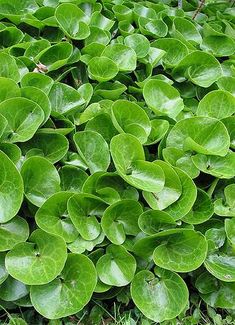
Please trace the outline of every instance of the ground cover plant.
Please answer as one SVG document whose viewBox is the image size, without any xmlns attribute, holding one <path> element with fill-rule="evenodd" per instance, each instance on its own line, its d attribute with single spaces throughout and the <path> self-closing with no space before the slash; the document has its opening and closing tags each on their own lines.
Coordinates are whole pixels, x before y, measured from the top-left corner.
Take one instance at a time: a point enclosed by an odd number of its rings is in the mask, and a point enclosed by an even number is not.
<svg viewBox="0 0 235 325">
<path fill-rule="evenodd" d="M 73 0 L 0 0 L 0 287 L 0 315 L 3 323 L 16 324 L 131 324 L 234 324 L 235 294 L 235 114 L 235 1 L 191 1 Z"/>
</svg>

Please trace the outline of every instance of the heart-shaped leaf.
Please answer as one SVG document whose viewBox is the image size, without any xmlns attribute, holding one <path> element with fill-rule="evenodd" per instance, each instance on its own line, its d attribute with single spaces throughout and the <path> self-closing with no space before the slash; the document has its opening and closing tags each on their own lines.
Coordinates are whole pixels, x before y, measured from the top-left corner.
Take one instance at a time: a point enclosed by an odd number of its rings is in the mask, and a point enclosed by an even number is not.
<svg viewBox="0 0 235 325">
<path fill-rule="evenodd" d="M 36 310 L 45 317 L 51 319 L 56 319 L 68 316 L 69 315 L 74 314 L 81 310 L 90 300 L 96 285 L 97 277 L 95 267 L 87 256 L 75 254 L 69 254 L 65 265 L 58 278 L 48 284 L 35 286 L 31 286 L 30 294 L 33 305 Z"/>
<path fill-rule="evenodd" d="M 214 118 L 208 117 L 194 117 L 186 119 L 177 122 L 170 132 L 167 138 L 166 143 L 168 147 L 173 147 L 181 149 L 185 151 L 191 150 L 203 154 L 208 155 L 225 156 L 228 151 L 230 142 L 228 134 L 226 129 L 223 123 Z"/>
<path fill-rule="evenodd" d="M 139 216 L 138 220 L 138 224 L 141 230 L 148 235 L 153 235 L 159 232 L 159 231 L 166 230 L 170 228 L 174 228 L 176 224 L 175 220 L 168 214 L 166 212 L 157 210 L 152 210 L 150 209 L 145 211 Z"/>
<path fill-rule="evenodd" d="M 42 157 L 31 157 L 25 161 L 22 167 L 21 172 L 22 177 L 24 182 L 24 187 L 25 195 L 30 202 L 39 207 L 53 194 L 60 190 L 60 178 L 58 173 L 55 167 L 46 159 Z"/>
<path fill-rule="evenodd" d="M 0 173 L 1 177 L 0 198 L 0 222 L 3 223 L 8 221 L 12 219 L 18 212 L 20 208 L 23 198 L 23 182 L 21 177 L 18 171 L 12 161 L 8 158 L 6 154 L 0 151 Z"/>
<path fill-rule="evenodd" d="M 16 217 L 5 223 L 1 223 L 0 226 L 0 239 L 1 237 L 0 244 L 0 251 L 6 251 L 11 249 L 17 244 L 26 241 L 29 235 L 29 228 L 27 223 L 26 220 L 20 217 L 16 216 Z"/>
<path fill-rule="evenodd" d="M 208 93 L 199 103 L 197 110 L 197 115 L 200 116 L 207 116 L 214 117 L 220 119 L 222 119 L 230 116 L 234 114 L 235 110 L 235 99 L 233 95 L 226 91 L 222 90 L 216 90 Z"/>
<path fill-rule="evenodd" d="M 204 264 L 205 264 L 206 269 L 215 277 L 225 282 L 235 282 L 235 273 L 234 269 L 235 261 L 235 257 L 224 254 L 220 254 L 216 252 L 215 253 L 209 254 Z"/>
<path fill-rule="evenodd" d="M 23 153 L 25 153 L 28 157 L 32 155 L 31 152 L 35 149 L 39 150 L 40 154 L 38 154 L 48 159 L 51 163 L 55 163 L 60 160 L 64 157 L 68 150 L 69 144 L 67 139 L 64 135 L 56 133 L 42 132 L 44 133 L 36 133 L 33 138 L 32 138 L 21 146 Z"/>
<path fill-rule="evenodd" d="M 156 165 L 156 164 L 144 161 L 145 157 L 143 149 L 140 143 L 137 138 L 131 135 L 127 134 L 121 134 L 114 137 L 113 138 L 110 145 L 110 149 L 113 161 L 118 172 L 123 179 L 131 185 L 143 190 L 154 192 L 160 192 L 163 188 L 165 179 L 164 178 L 164 174 L 161 168 Z"/>
<path fill-rule="evenodd" d="M 107 57 L 103 56 L 99 57 L 95 57 L 90 60 L 88 64 L 88 71 L 91 79 L 92 79 L 96 80 L 100 82 L 104 82 L 113 79 L 117 74 L 119 70 L 118 65 L 111 59 Z"/>
<path fill-rule="evenodd" d="M 29 292 L 29 290 L 28 286 L 27 286 L 21 282 L 15 279 L 10 276 L 7 277 L 7 278 L 0 287 L 0 298 L 4 300 L 5 301 L 15 301 L 26 296 Z"/>
<path fill-rule="evenodd" d="M 161 210 L 163 210 L 175 202 L 179 199 L 182 193 L 182 187 L 180 179 L 176 171 L 168 164 L 162 161 L 158 160 L 153 162 L 162 169 L 164 173 L 165 178 L 165 182 L 164 187 L 161 191 L 157 193 L 143 192 L 143 195 L 145 199 L 149 205 L 152 209 Z"/>
<path fill-rule="evenodd" d="M 74 141 L 76 145 L 79 154 L 89 169 L 91 173 L 99 171 L 106 171 L 110 163 L 110 157 L 108 145 L 102 136 L 96 132 L 92 131 L 82 131 L 84 132 L 79 132 L 74 135 Z"/>
<path fill-rule="evenodd" d="M 18 98 L 14 98 L 8 99 L 0 103 L 0 114 L 5 117 L 8 123 L 4 131 L 3 138 L 5 141 L 12 142 L 24 142 L 30 139 L 34 135 L 44 119 L 44 113 L 40 106 L 37 103 L 25 98 L 16 97 Z"/>
<path fill-rule="evenodd" d="M 63 268 L 67 257 L 67 252 L 66 245 L 63 239 L 60 237 L 49 234 L 37 228 L 31 235 L 29 239 L 29 242 L 17 244 L 6 256 L 6 268 L 10 275 L 17 280 L 29 285 L 37 285 L 49 283 L 59 275 Z"/>
<path fill-rule="evenodd" d="M 38 210 L 35 216 L 36 222 L 39 228 L 49 233 L 60 236 L 67 242 L 72 242 L 77 238 L 78 234 L 73 224 L 68 215 L 67 208 L 67 203 L 69 199 L 73 194 L 68 192 L 58 192 L 48 198 L 44 203 Z"/>
<path fill-rule="evenodd" d="M 192 159 L 193 162 L 196 167 L 201 171 L 207 174 L 213 175 L 213 176 L 221 178 L 231 178 L 235 176 L 235 170 L 234 172 L 235 164 L 235 153 L 230 151 L 229 151 L 226 156 L 221 157 L 217 156 L 208 156 L 200 154 L 195 155 Z"/>
<path fill-rule="evenodd" d="M 119 245 L 123 244 L 126 238 L 126 235 L 137 235 L 140 230 L 138 224 L 138 217 L 142 212 L 142 208 L 140 204 L 136 201 L 132 200 L 122 200 L 113 204 L 106 209 L 102 217 L 101 224 L 103 230 L 108 239 L 114 244 Z"/>
<path fill-rule="evenodd" d="M 180 276 L 175 273 L 166 270 L 156 269 L 156 276 L 151 272 L 147 270 L 143 270 L 136 274 L 132 282 L 131 287 L 131 295 L 133 300 L 136 305 L 145 316 L 156 322 L 162 322 L 163 320 L 167 320 L 172 319 L 179 315 L 183 311 L 187 304 L 188 298 L 188 291 L 187 287 L 185 283 Z M 176 297 L 177 295 L 177 299 L 173 299 Z"/>
<path fill-rule="evenodd" d="M 173 70 L 173 76 L 179 83 L 187 79 L 193 83 L 200 86 L 205 88 L 210 86 L 222 76 L 222 72 L 221 67 L 219 63 L 216 58 L 209 54 L 204 52 L 198 51 L 194 51 L 183 58 Z"/>
<path fill-rule="evenodd" d="M 134 276 L 136 268 L 136 263 L 135 259 L 123 246 L 119 245 L 112 245 L 114 244 L 108 246 L 106 250 L 106 254 L 101 257 L 98 261 L 96 265 L 97 273 L 101 281 L 106 284 L 110 285 L 119 286 L 117 287 L 126 285 L 131 282 Z"/>
<path fill-rule="evenodd" d="M 110 59 L 117 64 L 119 71 L 132 71 L 136 69 L 136 63 L 137 59 L 135 51 L 131 48 L 125 45 L 119 44 L 111 44 L 106 47 L 102 53 L 102 56 Z"/>
<path fill-rule="evenodd" d="M 145 143 L 147 140 L 150 133 L 151 128 L 150 121 L 147 115 L 143 109 L 135 103 L 129 102 L 126 100 L 119 100 L 114 102 L 112 106 L 112 119 L 113 123 L 117 130 L 121 133 L 125 132 L 133 135 L 137 137 L 141 143 Z"/>
<path fill-rule="evenodd" d="M 99 219 L 103 213 L 107 205 L 104 201 L 93 195 L 87 194 L 76 194 L 69 199 L 68 204 L 68 212 L 72 222 L 82 237 L 86 240 L 94 240 L 100 235 L 101 229 L 100 225 L 97 219 Z"/>
<path fill-rule="evenodd" d="M 155 264 L 165 269 L 178 272 L 188 272 L 197 269 L 205 260 L 207 253 L 207 242 L 204 236 L 199 232 L 189 229 L 180 228 L 178 229 L 171 229 L 162 231 L 154 235 L 138 240 L 134 246 L 134 252 L 139 256 L 154 260 Z"/>
<path fill-rule="evenodd" d="M 185 215 L 182 219 L 185 222 L 191 224 L 199 224 L 204 222 L 211 218 L 214 212 L 214 207 L 212 202 L 208 194 L 202 190 L 198 189 L 197 194 L 197 198 L 192 208 L 189 213 Z"/>
<path fill-rule="evenodd" d="M 161 115 L 166 115 L 172 118 L 176 117 L 184 107 L 183 101 L 180 97 L 180 95 L 177 89 L 163 81 L 159 80 L 154 80 L 154 79 L 146 82 L 143 89 L 143 95 L 145 100 L 147 104 L 156 114 Z"/>
<path fill-rule="evenodd" d="M 64 3 L 57 7 L 55 14 L 56 19 L 61 28 L 65 33 L 68 37 L 73 38 L 71 39 L 79 40 L 87 38 L 90 34 L 90 31 L 88 26 L 87 23 L 89 19 L 82 10 L 75 5 L 76 4 L 68 3 Z"/>
</svg>

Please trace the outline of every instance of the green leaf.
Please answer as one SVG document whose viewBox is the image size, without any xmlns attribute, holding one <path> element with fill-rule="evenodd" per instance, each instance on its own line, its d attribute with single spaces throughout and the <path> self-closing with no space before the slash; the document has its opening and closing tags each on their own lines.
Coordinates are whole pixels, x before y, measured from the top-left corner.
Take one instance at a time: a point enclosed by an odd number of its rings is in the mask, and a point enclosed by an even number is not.
<svg viewBox="0 0 235 325">
<path fill-rule="evenodd" d="M 199 224 L 204 222 L 210 219 L 212 216 L 214 212 L 214 207 L 212 202 L 208 194 L 202 190 L 198 188 L 197 197 L 197 198 L 192 208 L 189 213 L 185 215 L 182 219 L 185 222 L 191 224 Z"/>
<path fill-rule="evenodd" d="M 127 134 L 121 134 L 112 138 L 110 146 L 111 155 L 116 168 L 119 174 L 126 182 L 135 187 L 147 191 L 159 193 L 163 188 L 165 179 L 164 178 L 164 174 L 161 168 L 155 164 L 150 162 L 144 161 L 145 157 L 143 149 L 140 143 L 137 138 L 131 135 Z"/>
<path fill-rule="evenodd" d="M 115 100 L 119 98 L 120 96 L 127 88 L 126 86 L 118 81 L 113 82 L 115 83 L 107 82 L 105 82 L 97 85 L 95 88 L 95 95 L 98 95 L 105 99 Z"/>
<path fill-rule="evenodd" d="M 112 108 L 112 119 L 113 123 L 117 130 L 121 133 L 125 132 L 133 135 L 137 137 L 141 143 L 145 143 L 147 140 L 150 133 L 151 128 L 150 121 L 146 113 L 141 107 L 134 103 L 130 102 L 126 100 L 118 100 L 113 103 Z"/>
<path fill-rule="evenodd" d="M 224 76 L 220 78 L 217 82 L 217 84 L 219 88 L 220 89 L 230 92 L 231 94 L 235 95 L 235 78 L 230 76 Z"/>
<path fill-rule="evenodd" d="M 176 223 L 174 219 L 167 213 L 163 211 L 149 209 L 145 211 L 139 216 L 138 220 L 138 224 L 140 228 L 145 234 L 149 235 L 153 235 L 159 232 L 160 231 L 165 230 L 176 227 Z"/>
<path fill-rule="evenodd" d="M 21 154 L 22 154 L 20 149 L 16 144 L 8 143 L 1 143 L 0 146 L 0 150 L 6 154 L 12 161 L 15 164 L 19 163 L 19 161 L 21 158 Z"/>
<path fill-rule="evenodd" d="M 96 116 L 88 121 L 85 127 L 85 131 L 93 131 L 98 133 L 104 138 L 106 142 L 110 143 L 111 140 L 113 136 L 117 135 L 118 133 L 117 129 L 114 126 L 111 118 L 110 115 L 106 114 L 100 114 Z"/>
<path fill-rule="evenodd" d="M 187 79 L 198 86 L 206 88 L 210 86 L 219 79 L 222 75 L 222 70 L 220 65 L 216 58 L 209 54 L 204 52 L 198 51 L 194 51 L 183 58 L 173 70 L 173 76 L 176 81 L 181 82 Z"/>
<path fill-rule="evenodd" d="M 97 279 L 95 267 L 88 257 L 83 255 L 69 254 L 65 266 L 61 273 L 60 277 L 49 283 L 44 285 L 34 286 L 31 287 L 30 294 L 33 306 L 43 316 L 50 319 L 56 319 L 77 313 L 89 302 L 95 288 Z"/>
<path fill-rule="evenodd" d="M 105 48 L 101 55 L 110 59 L 117 64 L 119 71 L 132 71 L 136 69 L 137 59 L 136 53 L 135 52 L 132 48 L 122 44 L 111 44 L 106 47 Z"/>
<path fill-rule="evenodd" d="M 68 61 L 73 52 L 73 48 L 71 44 L 67 42 L 63 42 L 52 45 L 51 47 L 50 47 L 43 50 L 37 55 L 36 60 L 43 64 L 45 67 L 46 71 L 50 72 L 51 71 L 56 70 L 60 68 L 65 65 Z"/>
<path fill-rule="evenodd" d="M 217 57 L 221 57 L 233 55 L 233 54 L 235 50 L 235 43 L 233 39 L 221 33 L 222 34 L 216 35 L 209 35 L 204 37 L 201 45 L 201 49 L 210 53 Z"/>
<path fill-rule="evenodd" d="M 206 269 L 215 277 L 225 282 L 235 282 L 235 270 L 234 266 L 235 264 L 235 257 L 223 254 L 220 254 L 216 252 L 208 255 L 206 260 L 204 264 L 205 264 Z"/>
<path fill-rule="evenodd" d="M 132 20 L 132 10 L 123 4 L 115 4 L 112 9 L 116 17 L 119 21 L 125 20 L 130 21 Z"/>
<path fill-rule="evenodd" d="M 145 270 L 140 271 L 134 278 L 131 285 L 131 295 L 135 304 L 146 317 L 156 322 L 161 322 L 165 320 L 169 320 L 178 316 L 185 308 L 188 302 L 188 295 L 189 295 L 187 287 L 185 283 L 180 276 L 175 273 L 166 270 L 156 269 L 156 277 L 152 272 Z"/>
<path fill-rule="evenodd" d="M 133 236 L 138 234 L 140 230 L 138 224 L 138 216 L 143 212 L 141 205 L 137 201 L 131 200 L 121 200 L 111 205 L 105 210 L 101 220 L 101 225 L 104 232 L 108 239 L 114 244 L 119 245 L 123 244 L 126 238 L 126 235 L 133 235 Z"/>
<path fill-rule="evenodd" d="M 78 168 L 74 166 L 63 166 L 59 171 L 61 182 L 61 189 L 64 191 L 72 192 L 76 193 L 76 192 L 80 193 L 82 191 L 82 187 L 88 176 L 83 170 Z"/>
<path fill-rule="evenodd" d="M 14 301 L 26 296 L 28 294 L 29 290 L 27 286 L 21 282 L 15 279 L 10 276 L 7 277 L 7 278 L 0 287 L 0 298 L 4 300 L 5 301 Z"/>
<path fill-rule="evenodd" d="M 144 35 L 148 35 L 156 38 L 159 37 L 164 37 L 167 35 L 168 29 L 168 28 L 164 21 L 160 19 L 151 19 L 143 17 L 139 17 L 138 22 L 139 27 L 142 34 Z"/>
<path fill-rule="evenodd" d="M 65 3 L 58 6 L 55 12 L 55 16 L 58 23 L 60 27 L 67 36 L 72 39 L 79 40 L 87 38 L 90 34 L 90 31 L 88 26 L 87 23 L 89 19 L 81 9 L 74 4 L 70 3 Z"/>
<path fill-rule="evenodd" d="M 233 116 L 231 116 L 227 118 L 221 120 L 225 126 L 229 134 L 230 138 L 230 147 L 234 149 L 235 147 L 235 133 L 234 129 L 235 121 L 235 117 Z"/>
<path fill-rule="evenodd" d="M 0 253 L 0 285 L 7 279 L 8 275 L 8 273 L 5 266 L 5 253 Z"/>
<path fill-rule="evenodd" d="M 100 235 L 101 229 L 100 225 L 97 219 L 102 215 L 107 205 L 104 201 L 97 197 L 93 195 L 89 194 L 76 194 L 70 198 L 67 206 L 69 215 L 74 225 L 78 231 L 81 236 L 86 240 L 91 240 L 96 239 Z"/>
<path fill-rule="evenodd" d="M 200 116 L 208 116 L 213 117 L 218 119 L 222 119 L 230 116 L 234 114 L 235 110 L 235 99 L 233 95 L 226 91 L 222 90 L 215 90 L 210 92 L 209 92 L 199 103 L 197 110 L 197 115 Z"/>
<path fill-rule="evenodd" d="M 22 318 L 18 317 L 15 317 L 11 318 L 8 324 L 11 325 L 27 325 L 26 321 Z"/>
<path fill-rule="evenodd" d="M 137 56 L 137 58 L 144 58 L 148 53 L 150 49 L 150 43 L 147 38 L 143 35 L 135 33 L 135 34 L 125 37 L 124 41 L 125 45 L 133 49 L 135 52 Z"/>
<path fill-rule="evenodd" d="M 91 173 L 99 171 L 106 171 L 110 163 L 110 157 L 108 145 L 102 136 L 96 132 L 92 131 L 82 131 L 75 134 L 73 138 L 77 149 L 79 154 L 89 169 Z"/>
<path fill-rule="evenodd" d="M 57 235 L 63 238 L 67 242 L 72 242 L 77 238 L 78 234 L 73 224 L 68 215 L 67 208 L 67 203 L 69 199 L 73 194 L 68 192 L 58 192 L 48 198 L 44 203 L 37 211 L 35 218 L 38 227 L 47 232 L 51 234 Z"/>
<path fill-rule="evenodd" d="M 196 282 L 196 286 L 201 293 L 200 295 L 204 301 L 212 307 L 219 308 L 224 308 L 228 309 L 233 307 L 235 300 L 235 287 L 234 283 L 227 283 L 222 281 L 218 281 L 218 280 L 208 273 L 203 273 L 197 278 Z"/>
<path fill-rule="evenodd" d="M 6 256 L 6 268 L 10 275 L 19 281 L 29 285 L 39 285 L 48 283 L 57 277 L 61 272 L 64 266 L 67 256 L 67 252 L 66 245 L 63 239 L 60 237 L 49 234 L 37 228 L 31 235 L 28 243 L 18 243 Z"/>
<path fill-rule="evenodd" d="M 169 66 L 173 66 L 172 67 L 176 65 L 188 54 L 188 50 L 186 46 L 180 40 L 173 38 L 161 38 L 163 39 L 158 39 L 151 44 L 152 46 L 165 51 L 167 53 L 163 56 L 162 60 L 165 65 Z"/>
<path fill-rule="evenodd" d="M 7 120 L 8 124 L 4 131 L 3 137 L 5 141 L 10 142 L 24 142 L 30 139 L 35 133 L 43 121 L 44 119 L 44 113 L 40 106 L 37 103 L 25 98 L 16 97 L 8 99 L 0 103 L 0 114 L 4 116 Z"/>
<path fill-rule="evenodd" d="M 213 228 L 209 229 L 205 232 L 205 236 L 208 242 L 209 246 L 209 250 L 212 251 L 213 251 L 223 246 L 225 242 L 226 238 L 226 234 L 225 233 L 224 228 L 220 227 L 222 228 Z"/>
<path fill-rule="evenodd" d="M 143 90 L 143 95 L 147 105 L 158 115 L 165 115 L 174 118 L 177 116 L 184 107 L 183 102 L 177 89 L 163 81 L 159 80 L 150 80 L 145 83 Z"/>
<path fill-rule="evenodd" d="M 111 36 L 111 34 L 106 30 L 97 27 L 91 26 L 90 29 L 90 34 L 85 40 L 85 46 L 82 50 L 82 53 L 92 54 L 90 55 L 95 56 L 97 55 L 97 50 L 98 50 L 100 54 L 101 54 L 106 45 L 110 42 Z"/>
<path fill-rule="evenodd" d="M 165 269 L 177 272 L 189 272 L 196 269 L 201 266 L 205 259 L 207 254 L 207 242 L 204 236 L 199 232 L 189 229 L 180 228 L 174 229 L 165 230 L 151 236 L 138 240 L 133 247 L 135 254 L 146 259 L 154 260 L 155 264 Z"/>
<path fill-rule="evenodd" d="M 31 43 L 30 44 L 26 49 L 24 55 L 25 56 L 32 60 L 33 59 L 37 56 L 37 54 L 41 52 L 43 50 L 50 47 L 50 43 L 49 41 L 45 39 L 40 39 L 42 40 L 35 41 Z"/>
<path fill-rule="evenodd" d="M 27 13 L 31 13 L 35 12 L 38 8 L 38 6 L 34 0 L 24 0 L 20 1 L 18 0 L 14 0 L 12 4 L 9 4 L 9 2 L 5 0 L 1 0 L 0 3 L 0 8 L 1 14 L 8 18 L 12 18 L 17 15 L 22 15 Z"/>
<path fill-rule="evenodd" d="M 177 173 L 170 165 L 165 162 L 158 160 L 157 160 L 153 163 L 158 166 L 163 170 L 165 177 L 165 182 L 164 187 L 161 191 L 157 193 L 143 192 L 143 195 L 145 199 L 151 208 L 157 210 L 163 210 L 175 202 L 179 199 L 182 193 L 182 187 L 180 179 Z"/>
<path fill-rule="evenodd" d="M 2 77 L 0 77 L 0 102 L 2 102 L 7 99 L 15 97 L 20 97 L 20 90 L 17 84 L 14 80 L 8 78 Z"/>
<path fill-rule="evenodd" d="M 189 152 L 185 152 L 181 149 L 180 149 L 173 147 L 167 147 L 162 150 L 162 154 L 165 161 L 169 163 L 173 166 L 175 166 L 185 172 L 192 178 L 197 178 L 200 173 L 200 172 L 193 162 L 192 159 L 192 154 Z"/>
<path fill-rule="evenodd" d="M 211 306 L 217 308 L 221 308 L 226 309 L 233 308 L 235 300 L 235 285 L 232 283 L 227 283 L 219 282 L 221 283 L 220 288 L 215 291 L 215 292 L 205 295 L 201 295 L 204 301 Z"/>
<path fill-rule="evenodd" d="M 182 190 L 181 196 L 180 196 L 178 200 L 165 209 L 165 212 L 169 213 L 175 220 L 178 220 L 182 218 L 189 213 L 195 202 L 197 195 L 197 189 L 195 184 L 188 174 L 184 172 L 180 169 L 179 168 L 175 168 L 175 170 L 179 177 L 181 182 Z"/>
<path fill-rule="evenodd" d="M 73 253 L 80 254 L 85 252 L 86 251 L 91 251 L 98 245 L 103 243 L 105 236 L 103 232 L 101 232 L 99 236 L 96 239 L 92 240 L 87 240 L 80 236 L 80 235 L 72 242 L 67 244 L 68 249 Z"/>
<path fill-rule="evenodd" d="M 17 244 L 26 241 L 29 235 L 29 227 L 26 221 L 26 220 L 21 217 L 16 216 L 16 217 L 5 223 L 1 223 L 0 226 L 0 251 L 6 251 L 11 249 Z"/>
<path fill-rule="evenodd" d="M 18 212 L 21 206 L 23 199 L 23 182 L 21 177 L 18 171 L 12 161 L 8 158 L 6 154 L 0 151 L 0 173 L 1 177 L 0 198 L 0 223 L 4 223 L 12 219 Z"/>
<path fill-rule="evenodd" d="M 88 72 L 91 79 L 96 80 L 99 82 L 104 82 L 113 79 L 117 74 L 119 70 L 118 65 L 111 59 L 107 57 L 103 56 L 99 57 L 95 57 L 91 59 L 88 63 Z"/>
<path fill-rule="evenodd" d="M 15 60 L 13 57 L 6 53 L 1 52 L 0 55 L 0 67 L 1 65 L 0 72 L 0 76 L 2 77 L 9 78 L 15 81 L 15 82 L 19 82 L 20 80 L 20 74 Z M 1 2 L 0 4 L 0 9 L 1 7 Z"/>
<path fill-rule="evenodd" d="M 225 219 L 225 229 L 226 235 L 229 241 L 234 245 L 235 243 L 235 219 L 231 218 L 233 219 Z"/>
<path fill-rule="evenodd" d="M 218 286 L 219 281 L 215 278 L 208 272 L 202 272 L 197 278 L 195 284 L 195 286 L 199 292 L 203 294 L 207 294 L 212 292 L 219 287 Z"/>
<path fill-rule="evenodd" d="M 30 139 L 30 140 L 20 146 L 22 150 L 27 156 L 31 156 L 30 152 L 35 149 L 39 149 L 41 155 L 47 159 L 52 163 L 55 163 L 62 159 L 68 151 L 69 145 L 67 138 L 63 135 L 58 133 L 49 133 L 44 132 L 46 133 L 36 133 L 33 138 Z"/>
<path fill-rule="evenodd" d="M 51 105 L 48 97 L 44 92 L 39 89 L 35 87 L 27 86 L 29 87 L 25 87 L 21 88 L 21 96 L 24 98 L 26 98 L 36 103 L 40 106 L 44 113 L 44 117 L 43 124 L 47 121 L 51 113 Z"/>
<path fill-rule="evenodd" d="M 137 189 L 130 186 L 116 173 L 101 172 L 97 172 L 89 176 L 89 177 L 85 182 L 82 189 L 83 192 L 92 194 L 97 196 L 101 198 L 101 199 L 109 204 L 115 203 L 121 199 L 129 199 L 137 201 L 139 196 Z"/>
<path fill-rule="evenodd" d="M 195 151 L 202 154 L 208 155 L 225 156 L 228 151 L 230 142 L 228 133 L 223 123 L 214 118 L 210 117 L 192 117 L 180 121 L 176 123 L 170 132 L 168 136 L 166 141 L 167 147 L 174 147 L 186 151 L 190 150 Z"/>
<path fill-rule="evenodd" d="M 154 119 L 150 121 L 151 125 L 151 130 L 146 143 L 144 144 L 147 145 L 151 145 L 156 143 L 160 141 L 166 134 L 169 128 L 169 123 L 167 120 L 159 119 Z"/>
<path fill-rule="evenodd" d="M 54 82 L 49 76 L 42 74 L 41 74 L 34 72 L 30 72 L 26 74 L 25 74 L 21 80 L 21 86 L 23 87 L 27 87 L 29 86 L 34 87 L 39 89 L 48 95 L 51 88 Z"/>
<path fill-rule="evenodd" d="M 63 83 L 57 82 L 51 88 L 48 96 L 51 103 L 52 111 L 52 115 L 67 114 L 75 110 L 77 111 L 84 103 L 84 101 L 79 92 L 74 89 L 71 87 Z"/>
<path fill-rule="evenodd" d="M 60 190 L 60 178 L 58 173 L 55 167 L 46 159 L 42 157 L 29 157 L 24 163 L 21 170 L 21 174 L 24 182 L 24 187 L 25 195 L 28 200 L 35 205 L 39 207 L 53 194 Z"/>
<path fill-rule="evenodd" d="M 196 26 L 190 21 L 184 18 L 178 17 L 176 17 L 173 22 L 174 25 L 173 30 L 173 35 L 174 33 L 174 29 L 178 32 L 188 41 L 192 41 L 194 43 L 195 41 L 196 45 L 198 42 L 199 44 L 202 42 L 202 38 Z"/>
<path fill-rule="evenodd" d="M 209 174 L 222 179 L 224 178 L 228 179 L 234 177 L 235 175 L 235 170 L 234 172 L 235 164 L 235 153 L 230 151 L 229 151 L 227 155 L 223 157 L 213 156 L 207 156 L 199 154 L 198 154 L 191 158 L 193 162 L 196 167 L 201 171 L 207 174 Z"/>
<path fill-rule="evenodd" d="M 132 280 L 134 276 L 136 269 L 136 262 L 134 257 L 129 253 L 127 251 L 123 246 L 119 245 L 115 245 L 111 244 L 106 248 L 106 254 L 101 257 L 98 261 L 96 265 L 97 273 L 101 281 L 106 284 L 111 285 L 118 286 L 116 287 L 123 286 L 129 284 Z"/>
<path fill-rule="evenodd" d="M 99 28 L 105 30 L 109 31 L 112 27 L 114 23 L 115 22 L 111 20 L 106 17 L 99 12 L 97 11 L 96 11 L 92 14 L 90 22 L 90 26 L 94 26 Z"/>
</svg>

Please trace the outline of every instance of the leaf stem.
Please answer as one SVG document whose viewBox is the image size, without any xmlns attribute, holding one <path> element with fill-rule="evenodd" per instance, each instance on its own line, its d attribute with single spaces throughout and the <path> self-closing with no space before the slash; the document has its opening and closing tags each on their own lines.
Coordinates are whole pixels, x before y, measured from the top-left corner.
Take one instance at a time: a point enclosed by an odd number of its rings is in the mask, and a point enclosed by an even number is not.
<svg viewBox="0 0 235 325">
<path fill-rule="evenodd" d="M 182 9 L 183 5 L 183 0 L 178 0 L 178 9 Z"/>
<path fill-rule="evenodd" d="M 195 12 L 192 18 L 192 20 L 196 20 L 195 19 L 202 9 L 205 3 L 205 0 L 201 0 L 198 6 L 198 7 Z"/>
<path fill-rule="evenodd" d="M 212 183 L 210 186 L 210 187 L 207 192 L 207 193 L 209 196 L 211 198 L 216 187 L 218 183 L 219 179 L 220 178 L 216 178 Z"/>
</svg>

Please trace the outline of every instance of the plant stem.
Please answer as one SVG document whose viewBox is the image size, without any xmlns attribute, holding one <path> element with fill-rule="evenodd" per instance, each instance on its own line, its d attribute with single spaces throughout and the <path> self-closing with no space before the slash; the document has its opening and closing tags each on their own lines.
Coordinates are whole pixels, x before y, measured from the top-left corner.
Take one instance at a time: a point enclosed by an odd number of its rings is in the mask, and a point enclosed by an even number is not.
<svg viewBox="0 0 235 325">
<path fill-rule="evenodd" d="M 192 18 L 192 20 L 194 20 L 200 12 L 202 9 L 205 3 L 205 0 L 201 0 L 198 6 L 198 7 L 195 12 Z"/>
<path fill-rule="evenodd" d="M 178 9 L 182 9 L 183 5 L 183 0 L 178 0 Z"/>
<path fill-rule="evenodd" d="M 211 198 L 216 187 L 219 180 L 219 178 L 216 178 L 212 183 L 209 189 L 208 189 L 207 193 L 209 196 Z"/>
</svg>

